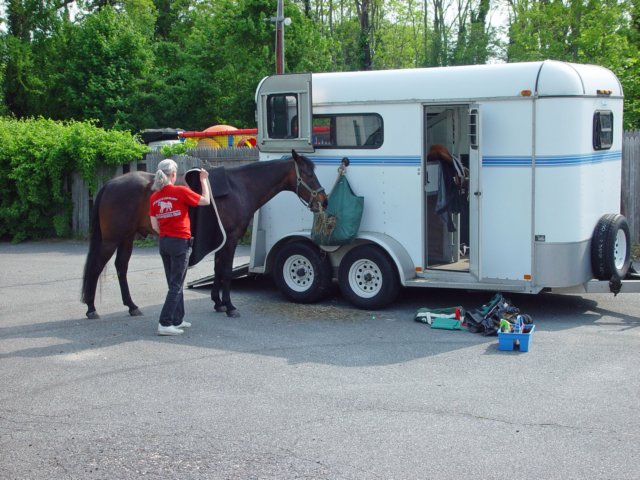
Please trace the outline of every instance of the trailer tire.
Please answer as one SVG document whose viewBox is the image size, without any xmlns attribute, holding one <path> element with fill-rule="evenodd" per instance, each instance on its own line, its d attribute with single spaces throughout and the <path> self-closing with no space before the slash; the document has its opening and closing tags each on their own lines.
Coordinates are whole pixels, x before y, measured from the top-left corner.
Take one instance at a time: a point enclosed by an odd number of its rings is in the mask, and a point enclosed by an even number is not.
<svg viewBox="0 0 640 480">
<path fill-rule="evenodd" d="M 608 214 L 601 217 L 597 224 L 592 237 L 591 252 L 592 269 L 595 277 L 600 280 L 610 280 L 614 275 L 621 279 L 625 277 L 629 269 L 631 260 L 630 255 L 631 238 L 628 223 L 624 216 L 617 214 Z"/>
<path fill-rule="evenodd" d="M 351 249 L 341 261 L 339 272 L 339 287 L 344 297 L 358 308 L 367 309 L 377 309 L 385 307 L 395 300 L 399 292 L 400 285 L 396 266 L 387 254 L 377 246 L 368 244 Z"/>
<path fill-rule="evenodd" d="M 332 282 L 332 268 L 328 256 L 317 248 L 307 242 L 294 242 L 285 245 L 278 253 L 275 261 L 274 280 L 281 293 L 290 300 L 299 303 L 314 303 L 324 297 L 330 289 Z"/>
</svg>

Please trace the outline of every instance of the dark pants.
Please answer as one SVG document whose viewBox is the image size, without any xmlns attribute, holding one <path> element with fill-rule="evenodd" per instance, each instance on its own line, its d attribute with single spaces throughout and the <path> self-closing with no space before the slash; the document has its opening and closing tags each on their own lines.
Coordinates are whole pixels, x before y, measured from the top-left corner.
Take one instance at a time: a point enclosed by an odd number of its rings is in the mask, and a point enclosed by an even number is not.
<svg viewBox="0 0 640 480">
<path fill-rule="evenodd" d="M 160 324 L 164 326 L 175 325 L 181 324 L 184 317 L 183 285 L 185 280 L 189 257 L 190 257 L 192 241 L 190 239 L 186 239 L 171 237 L 160 237 L 159 244 L 159 250 L 163 262 L 168 288 L 166 298 L 160 316 Z"/>
</svg>

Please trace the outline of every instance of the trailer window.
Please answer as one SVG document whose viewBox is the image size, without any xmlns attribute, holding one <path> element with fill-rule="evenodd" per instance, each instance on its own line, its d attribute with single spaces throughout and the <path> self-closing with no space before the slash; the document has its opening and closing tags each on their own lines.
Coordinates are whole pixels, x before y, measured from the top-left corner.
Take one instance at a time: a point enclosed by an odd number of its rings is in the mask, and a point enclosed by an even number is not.
<svg viewBox="0 0 640 480">
<path fill-rule="evenodd" d="M 319 148 L 352 148 L 375 149 L 382 145 L 384 137 L 382 116 L 376 114 L 365 113 L 357 114 L 313 115 L 313 146 Z"/>
<path fill-rule="evenodd" d="M 297 96 L 294 94 L 275 94 L 267 96 L 267 125 L 268 137 L 273 139 L 298 138 L 298 107 Z"/>
<path fill-rule="evenodd" d="M 593 146 L 595 150 L 603 150 L 611 148 L 613 141 L 613 112 L 600 110 L 595 112 L 593 122 Z"/>
</svg>

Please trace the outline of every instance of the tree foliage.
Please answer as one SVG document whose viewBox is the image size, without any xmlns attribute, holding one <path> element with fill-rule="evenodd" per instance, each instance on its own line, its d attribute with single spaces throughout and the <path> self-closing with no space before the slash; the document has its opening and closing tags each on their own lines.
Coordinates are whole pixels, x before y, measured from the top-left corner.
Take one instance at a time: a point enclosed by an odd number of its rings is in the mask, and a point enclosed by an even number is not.
<svg viewBox="0 0 640 480">
<path fill-rule="evenodd" d="M 630 8 L 631 4 L 625 0 L 509 0 L 510 9 L 509 28 L 509 44 L 507 50 L 507 60 L 514 61 L 542 60 L 548 58 L 580 63 L 591 63 L 606 66 L 616 73 L 620 79 L 626 94 L 625 123 L 628 128 L 636 128 L 640 126 L 637 98 L 638 88 L 638 44 L 637 30 L 630 22 L 632 17 Z"/>
<path fill-rule="evenodd" d="M 172 127 L 199 130 L 215 124 L 229 124 L 240 127 L 254 127 L 254 92 L 259 80 L 274 72 L 274 24 L 270 20 L 275 14 L 277 0 L 87 0 L 75 2 L 79 9 L 69 10 L 70 0 L 7 0 L 0 37 L 0 80 L 2 87 L 0 114 L 12 114 L 19 118 L 41 115 L 58 120 L 95 120 L 99 126 L 136 131 L 146 128 Z M 599 64 L 612 69 L 621 78 L 627 95 L 626 120 L 629 127 L 639 127 L 638 82 L 639 0 L 285 0 L 285 14 L 292 22 L 285 29 L 285 68 L 286 72 L 407 68 L 547 59 Z M 506 19 L 497 15 L 499 8 L 506 8 Z"/>
</svg>

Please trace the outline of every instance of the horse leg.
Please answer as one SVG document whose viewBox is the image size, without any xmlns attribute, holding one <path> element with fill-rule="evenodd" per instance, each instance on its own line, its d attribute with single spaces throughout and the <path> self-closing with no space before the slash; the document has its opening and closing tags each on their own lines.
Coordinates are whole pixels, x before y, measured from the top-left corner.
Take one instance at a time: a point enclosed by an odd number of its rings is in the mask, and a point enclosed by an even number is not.
<svg viewBox="0 0 640 480">
<path fill-rule="evenodd" d="M 83 282 L 83 302 L 87 305 L 88 309 L 86 313 L 87 318 L 92 319 L 99 319 L 100 317 L 96 310 L 95 303 L 95 296 L 97 288 L 97 284 L 100 276 L 105 266 L 116 250 L 116 245 L 112 242 L 103 242 L 99 245 L 91 246 L 86 263 L 85 268 Z"/>
<path fill-rule="evenodd" d="M 219 269 L 221 271 L 222 297 L 222 303 L 226 308 L 226 313 L 228 317 L 240 317 L 240 315 L 236 308 L 232 303 L 230 297 L 230 289 L 232 276 L 234 253 L 235 255 L 236 242 L 232 242 L 228 240 L 228 244 L 221 250 Z"/>
<path fill-rule="evenodd" d="M 222 272 L 220 266 L 220 256 L 216 253 L 214 261 L 214 280 L 211 291 L 211 298 L 214 303 L 214 310 L 217 312 L 226 312 L 226 306 L 222 302 L 220 298 L 220 290 L 222 283 Z"/>
<path fill-rule="evenodd" d="M 131 298 L 127 278 L 128 264 L 132 253 L 134 236 L 122 240 L 124 241 L 118 246 L 115 263 L 122 299 L 124 305 L 128 307 L 130 316 L 141 316 L 143 314 L 135 304 Z"/>
<path fill-rule="evenodd" d="M 96 256 L 95 258 L 88 258 L 85 267 L 83 282 L 83 301 L 87 306 L 86 317 L 90 319 L 99 319 L 100 317 L 96 310 L 95 303 L 95 298 L 98 280 L 106 262 L 100 257 Z"/>
<path fill-rule="evenodd" d="M 231 272 L 229 272 L 228 276 L 223 279 L 222 286 L 222 302 L 226 307 L 226 313 L 228 317 L 236 318 L 241 316 L 239 312 L 238 312 L 236 308 L 231 302 L 230 296 L 231 276 Z"/>
</svg>

